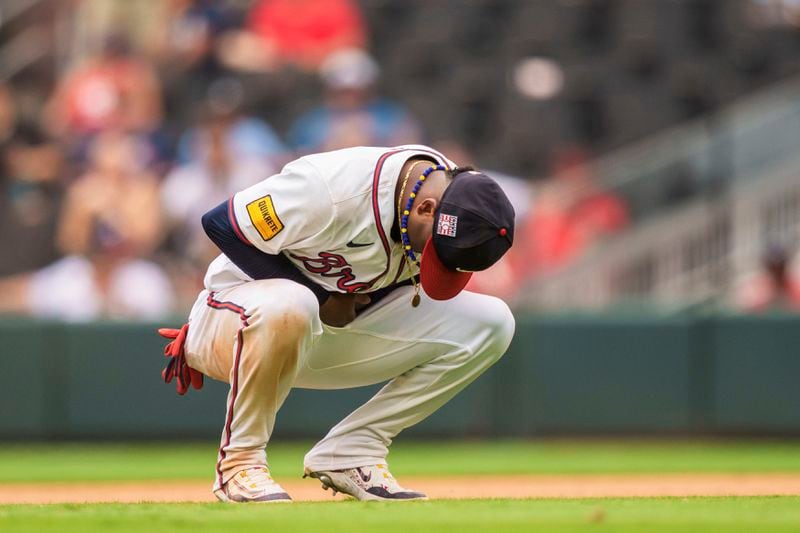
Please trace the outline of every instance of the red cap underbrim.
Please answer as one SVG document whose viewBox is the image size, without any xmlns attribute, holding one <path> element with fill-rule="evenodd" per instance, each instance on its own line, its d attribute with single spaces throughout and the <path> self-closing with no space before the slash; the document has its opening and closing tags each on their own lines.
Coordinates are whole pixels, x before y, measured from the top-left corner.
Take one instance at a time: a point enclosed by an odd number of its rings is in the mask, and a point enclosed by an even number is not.
<svg viewBox="0 0 800 533">
<path fill-rule="evenodd" d="M 434 300 L 447 300 L 453 298 L 463 290 L 472 276 L 472 272 L 462 272 L 449 269 L 440 260 L 433 245 L 432 238 L 429 238 L 424 248 L 420 268 L 420 282 L 426 294 Z"/>
</svg>

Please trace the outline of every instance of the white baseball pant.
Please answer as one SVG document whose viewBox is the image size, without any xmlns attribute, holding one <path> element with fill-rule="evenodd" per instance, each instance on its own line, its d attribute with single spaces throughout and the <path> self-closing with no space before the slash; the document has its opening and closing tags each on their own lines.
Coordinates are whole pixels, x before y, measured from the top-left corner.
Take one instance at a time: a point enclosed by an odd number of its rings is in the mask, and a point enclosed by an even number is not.
<svg viewBox="0 0 800 533">
<path fill-rule="evenodd" d="M 386 462 L 388 447 L 399 432 L 429 416 L 498 360 L 509 346 L 514 330 L 514 319 L 507 305 L 497 298 L 465 291 L 449 301 L 435 301 L 423 296 L 418 308 L 411 307 L 412 287 L 401 287 L 362 313 L 346 327 L 334 328 L 320 323 L 317 300 L 309 289 L 289 280 L 271 279 L 254 281 L 214 293 L 202 291 L 192 310 L 185 349 L 188 366 L 230 384 L 225 421 L 216 469 L 215 490 L 245 466 L 267 464 L 265 447 L 273 431 L 276 414 L 292 387 L 316 389 L 343 389 L 389 381 L 378 393 L 334 427 L 305 457 L 305 467 L 315 470 L 343 469 Z"/>
</svg>

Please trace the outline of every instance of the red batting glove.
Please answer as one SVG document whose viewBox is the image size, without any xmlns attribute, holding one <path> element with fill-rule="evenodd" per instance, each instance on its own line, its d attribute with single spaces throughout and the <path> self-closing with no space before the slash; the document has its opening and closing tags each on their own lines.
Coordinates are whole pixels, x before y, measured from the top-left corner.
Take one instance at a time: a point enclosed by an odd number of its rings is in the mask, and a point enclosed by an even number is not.
<svg viewBox="0 0 800 533">
<path fill-rule="evenodd" d="M 171 383 L 174 378 L 177 378 L 176 384 L 176 388 L 179 395 L 184 395 L 188 390 L 190 385 L 197 390 L 201 389 L 203 384 L 203 373 L 189 367 L 186 363 L 184 347 L 189 324 L 185 324 L 180 330 L 167 328 L 162 328 L 157 331 L 163 337 L 174 340 L 165 346 L 164 355 L 169 358 L 169 362 L 162 372 L 162 377 L 166 383 Z"/>
</svg>

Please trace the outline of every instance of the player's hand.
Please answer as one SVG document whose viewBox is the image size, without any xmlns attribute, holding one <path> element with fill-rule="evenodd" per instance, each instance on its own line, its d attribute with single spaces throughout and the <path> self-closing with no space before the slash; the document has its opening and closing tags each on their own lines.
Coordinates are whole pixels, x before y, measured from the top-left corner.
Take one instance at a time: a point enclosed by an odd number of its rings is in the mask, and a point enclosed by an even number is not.
<svg viewBox="0 0 800 533">
<path fill-rule="evenodd" d="M 322 322 L 333 327 L 344 327 L 355 319 L 357 311 L 370 303 L 370 297 L 365 294 L 347 294 L 333 293 L 320 308 L 319 313 Z"/>
</svg>

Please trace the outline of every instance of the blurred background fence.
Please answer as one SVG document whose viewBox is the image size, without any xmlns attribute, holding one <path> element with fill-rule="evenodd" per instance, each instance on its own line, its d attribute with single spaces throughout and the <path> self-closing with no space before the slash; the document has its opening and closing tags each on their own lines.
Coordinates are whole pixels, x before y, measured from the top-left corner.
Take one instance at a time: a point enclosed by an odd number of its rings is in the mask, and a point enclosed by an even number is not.
<svg viewBox="0 0 800 533">
<path fill-rule="evenodd" d="M 414 437 L 441 437 L 577 435 L 800 435 L 800 392 L 796 378 L 800 371 L 798 319 L 790 317 L 643 317 L 634 315 L 597 317 L 524 317 L 519 320 L 518 333 L 508 354 L 488 373 L 427 420 L 407 432 Z M 138 439 L 218 436 L 228 387 L 208 379 L 204 388 L 181 397 L 159 379 L 162 341 L 154 332 L 155 325 L 107 324 L 79 325 L 20 321 L 0 323 L 0 361 L 4 369 L 0 376 L 0 437 L 8 439 L 45 438 L 74 439 Z M 277 421 L 276 436 L 318 438 L 378 389 L 370 387 L 341 391 L 293 390 Z"/>
</svg>

